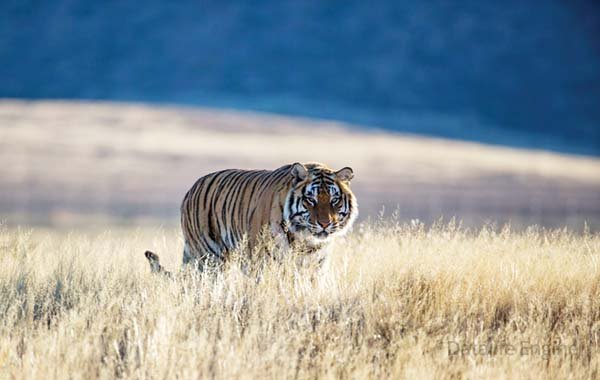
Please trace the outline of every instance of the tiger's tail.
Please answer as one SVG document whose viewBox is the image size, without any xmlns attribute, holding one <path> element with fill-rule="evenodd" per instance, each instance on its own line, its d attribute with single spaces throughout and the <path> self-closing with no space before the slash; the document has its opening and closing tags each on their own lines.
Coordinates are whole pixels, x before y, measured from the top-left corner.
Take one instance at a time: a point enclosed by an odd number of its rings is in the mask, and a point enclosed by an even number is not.
<svg viewBox="0 0 600 380">
<path fill-rule="evenodd" d="M 149 262 L 152 273 L 158 273 L 170 278 L 172 276 L 171 272 L 168 271 L 164 269 L 164 268 L 160 263 L 159 256 L 156 254 L 150 251 L 145 251 L 144 256 L 145 254 L 145 256 Z"/>
</svg>

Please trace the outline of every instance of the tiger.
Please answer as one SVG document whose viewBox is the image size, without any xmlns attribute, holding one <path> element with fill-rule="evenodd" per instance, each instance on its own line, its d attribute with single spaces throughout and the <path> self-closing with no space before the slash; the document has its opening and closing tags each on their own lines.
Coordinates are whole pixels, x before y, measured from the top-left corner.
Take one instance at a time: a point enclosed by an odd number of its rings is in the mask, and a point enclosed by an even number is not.
<svg viewBox="0 0 600 380">
<path fill-rule="evenodd" d="M 265 231 L 274 239 L 280 252 L 287 252 L 301 246 L 305 253 L 317 254 L 321 263 L 324 259 L 329 245 L 337 237 L 344 235 L 350 230 L 358 215 L 358 203 L 349 185 L 355 174 L 350 166 L 334 171 L 325 165 L 317 162 L 303 164 L 298 162 L 272 170 L 251 170 L 229 169 L 211 173 L 198 179 L 185 195 L 180 208 L 181 224 L 184 240 L 184 246 L 182 264 L 184 268 L 192 262 L 201 273 L 207 267 L 213 268 L 222 266 L 227 261 L 231 253 L 245 243 L 250 253 L 257 246 Z M 145 255 L 149 262 L 152 271 L 170 275 L 161 265 L 158 255 L 151 251 L 146 251 Z"/>
</svg>

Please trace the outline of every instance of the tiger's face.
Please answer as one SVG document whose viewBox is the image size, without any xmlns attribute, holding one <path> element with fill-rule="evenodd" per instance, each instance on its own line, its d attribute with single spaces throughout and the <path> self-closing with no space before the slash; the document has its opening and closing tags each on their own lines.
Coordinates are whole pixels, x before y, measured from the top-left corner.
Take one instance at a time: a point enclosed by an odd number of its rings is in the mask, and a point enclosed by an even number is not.
<svg viewBox="0 0 600 380">
<path fill-rule="evenodd" d="M 308 164 L 304 165 L 297 163 L 292 166 L 290 173 L 294 178 L 292 188 L 288 194 L 284 210 L 284 219 L 287 223 L 291 232 L 311 243 L 321 243 L 335 236 L 345 233 L 353 223 L 358 214 L 358 208 L 356 200 L 349 186 L 350 182 L 353 177 L 353 172 L 351 168 L 347 167 L 337 171 L 333 171 L 322 164 Z"/>
</svg>

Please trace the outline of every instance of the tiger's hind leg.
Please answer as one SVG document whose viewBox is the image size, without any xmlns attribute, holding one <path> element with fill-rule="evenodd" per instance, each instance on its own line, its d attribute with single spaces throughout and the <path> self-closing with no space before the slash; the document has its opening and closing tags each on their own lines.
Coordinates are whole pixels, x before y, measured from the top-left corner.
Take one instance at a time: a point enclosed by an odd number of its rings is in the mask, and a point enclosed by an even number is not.
<svg viewBox="0 0 600 380">
<path fill-rule="evenodd" d="M 185 241 L 182 259 L 182 270 L 197 269 L 201 274 L 203 271 L 203 267 L 201 261 L 196 257 L 192 254 L 190 245 Z"/>
<path fill-rule="evenodd" d="M 182 264 L 184 267 L 194 261 L 194 259 L 192 255 L 190 246 L 189 245 L 186 240 L 184 247 L 182 259 Z"/>
<path fill-rule="evenodd" d="M 198 251 L 194 251 L 191 245 L 186 241 L 184 247 L 182 261 L 182 269 L 196 271 L 196 273 L 213 272 L 221 268 L 224 260 L 218 257 Z"/>
<path fill-rule="evenodd" d="M 165 276 L 170 278 L 172 275 L 169 271 L 165 270 L 160 263 L 160 261 L 158 255 L 150 251 L 146 251 L 145 256 L 149 262 L 152 273 L 159 273 Z"/>
</svg>

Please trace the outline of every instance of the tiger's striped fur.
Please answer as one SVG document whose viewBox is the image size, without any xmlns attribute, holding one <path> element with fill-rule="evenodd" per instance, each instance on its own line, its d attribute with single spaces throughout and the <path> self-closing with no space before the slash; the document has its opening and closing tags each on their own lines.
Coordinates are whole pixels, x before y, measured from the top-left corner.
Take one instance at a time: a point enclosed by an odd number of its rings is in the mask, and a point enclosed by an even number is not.
<svg viewBox="0 0 600 380">
<path fill-rule="evenodd" d="M 229 253 L 237 248 L 246 238 L 251 250 L 255 247 L 263 231 L 267 228 L 282 250 L 301 245 L 311 251 L 321 250 L 336 236 L 343 234 L 350 228 L 358 214 L 357 200 L 348 186 L 354 174 L 349 166 L 336 172 L 319 163 L 300 164 L 296 163 L 270 171 L 264 170 L 243 170 L 231 169 L 212 173 L 200 178 L 185 195 L 181 207 L 181 224 L 185 242 L 183 264 L 196 263 L 201 271 L 205 265 L 218 265 L 226 261 Z M 154 272 L 164 271 L 158 260 L 158 256 L 148 251 L 146 255 Z"/>
</svg>

